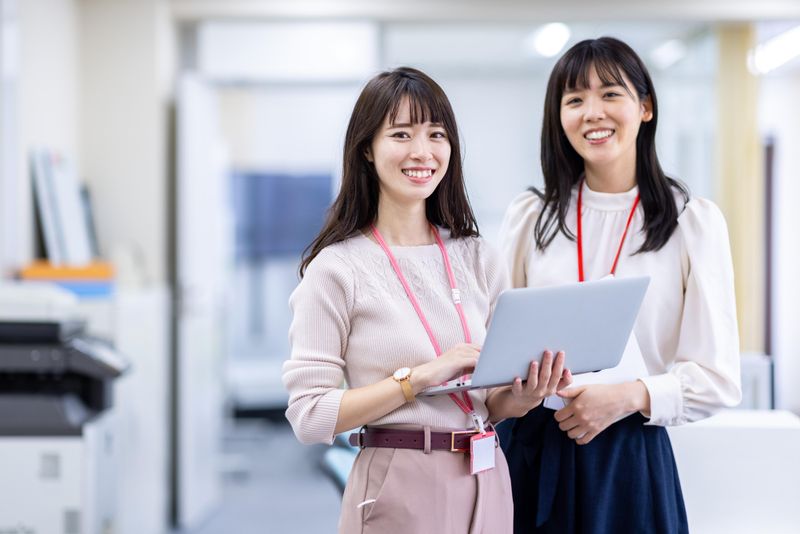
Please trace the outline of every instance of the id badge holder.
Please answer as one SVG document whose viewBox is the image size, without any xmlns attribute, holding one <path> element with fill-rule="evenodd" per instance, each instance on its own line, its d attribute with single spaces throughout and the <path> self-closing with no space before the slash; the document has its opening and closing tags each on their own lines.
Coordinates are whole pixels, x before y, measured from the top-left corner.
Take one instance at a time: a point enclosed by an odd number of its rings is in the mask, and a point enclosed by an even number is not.
<svg viewBox="0 0 800 534">
<path fill-rule="evenodd" d="M 472 475 L 485 471 L 492 470 L 495 466 L 495 452 L 496 436 L 494 431 L 485 431 L 484 424 L 482 418 L 473 411 L 472 416 L 477 429 L 481 432 L 470 437 L 470 470 Z"/>
<path fill-rule="evenodd" d="M 495 468 L 495 449 L 496 439 L 495 432 L 488 431 L 484 434 L 476 434 L 470 438 L 470 460 L 471 474 L 475 474 Z"/>
</svg>

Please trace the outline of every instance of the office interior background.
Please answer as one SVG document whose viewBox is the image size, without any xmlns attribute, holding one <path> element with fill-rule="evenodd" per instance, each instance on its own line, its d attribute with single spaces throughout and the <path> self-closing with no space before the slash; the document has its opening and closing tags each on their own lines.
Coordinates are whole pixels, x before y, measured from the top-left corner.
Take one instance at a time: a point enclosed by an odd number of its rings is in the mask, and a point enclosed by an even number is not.
<svg viewBox="0 0 800 534">
<path fill-rule="evenodd" d="M 288 355 L 289 296 L 296 284 L 299 255 L 318 229 L 338 185 L 344 130 L 355 100 L 365 81 L 380 70 L 402 65 L 420 67 L 440 83 L 452 101 L 461 132 L 467 188 L 483 235 L 495 243 L 505 207 L 525 187 L 542 183 L 538 144 L 545 84 L 557 56 L 580 39 L 610 35 L 623 39 L 641 54 L 653 76 L 661 108 L 657 147 L 666 171 L 721 207 L 728 223 L 734 260 L 741 341 L 744 397 L 741 409 L 671 431 L 693 532 L 799 532 L 796 504 L 800 495 L 800 327 L 800 247 L 794 211 L 800 185 L 800 3 L 793 0 L 632 1 L 329 0 L 0 0 L 0 320 L 12 322 L 43 309 L 86 319 L 86 335 L 106 340 L 121 360 L 119 377 L 103 379 L 111 392 L 105 406 L 70 436 L 37 431 L 36 411 L 29 411 L 28 434 L 11 428 L 8 415 L 34 394 L 12 380 L 14 368 L 0 361 L 0 389 L 0 532 L 160 534 L 171 532 L 334 532 L 340 497 L 331 465 L 323 469 L 327 448 L 300 446 L 279 416 L 288 398 L 280 383 L 281 364 Z M 77 191 L 85 184 L 79 219 L 91 213 L 92 222 L 63 238 L 61 261 L 78 269 L 87 251 L 71 260 L 76 240 L 113 272 L 85 291 L 54 273 L 55 286 L 35 286 L 24 273 L 38 257 L 54 259 L 53 228 L 76 220 L 50 219 L 37 178 L 43 160 Z"/>
</svg>

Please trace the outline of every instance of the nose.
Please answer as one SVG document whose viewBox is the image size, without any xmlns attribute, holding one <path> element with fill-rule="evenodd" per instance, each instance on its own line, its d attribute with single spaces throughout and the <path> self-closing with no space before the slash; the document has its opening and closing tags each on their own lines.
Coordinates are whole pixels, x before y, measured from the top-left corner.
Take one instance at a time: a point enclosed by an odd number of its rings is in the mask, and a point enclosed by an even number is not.
<svg viewBox="0 0 800 534">
<path fill-rule="evenodd" d="M 425 136 L 417 136 L 412 142 L 411 147 L 410 158 L 419 161 L 429 161 L 432 157 L 432 153 L 429 141 Z"/>
<path fill-rule="evenodd" d="M 585 111 L 585 115 L 584 117 L 587 122 L 592 122 L 604 119 L 605 118 L 604 103 L 601 99 L 593 98 L 589 98 L 587 101 Z"/>
</svg>

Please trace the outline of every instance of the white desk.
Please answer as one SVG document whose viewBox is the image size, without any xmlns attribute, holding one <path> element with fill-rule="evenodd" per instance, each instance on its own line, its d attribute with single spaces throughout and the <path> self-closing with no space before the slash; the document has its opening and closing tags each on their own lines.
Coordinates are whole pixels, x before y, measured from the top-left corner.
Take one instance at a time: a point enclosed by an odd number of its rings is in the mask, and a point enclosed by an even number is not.
<svg viewBox="0 0 800 534">
<path fill-rule="evenodd" d="M 764 533 L 775 534 L 800 532 L 800 418 L 785 411 L 729 410 L 703 421 L 668 429 L 678 466 L 692 534 L 711 534 Z"/>
</svg>

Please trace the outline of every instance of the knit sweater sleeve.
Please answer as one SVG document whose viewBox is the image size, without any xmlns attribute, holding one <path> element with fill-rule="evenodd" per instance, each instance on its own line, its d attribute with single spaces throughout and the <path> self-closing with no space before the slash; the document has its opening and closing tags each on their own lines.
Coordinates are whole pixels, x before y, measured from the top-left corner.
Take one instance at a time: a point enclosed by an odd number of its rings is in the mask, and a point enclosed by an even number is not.
<svg viewBox="0 0 800 534">
<path fill-rule="evenodd" d="M 283 382 L 289 393 L 289 398 L 286 416 L 301 443 L 332 443 L 340 405 L 344 391 L 341 387 L 344 379 L 345 354 L 350 330 L 350 314 L 353 304 L 354 277 L 350 266 L 335 252 L 326 247 L 309 265 L 304 277 L 291 296 L 289 302 L 293 315 L 289 333 L 291 356 L 283 365 Z"/>
</svg>

